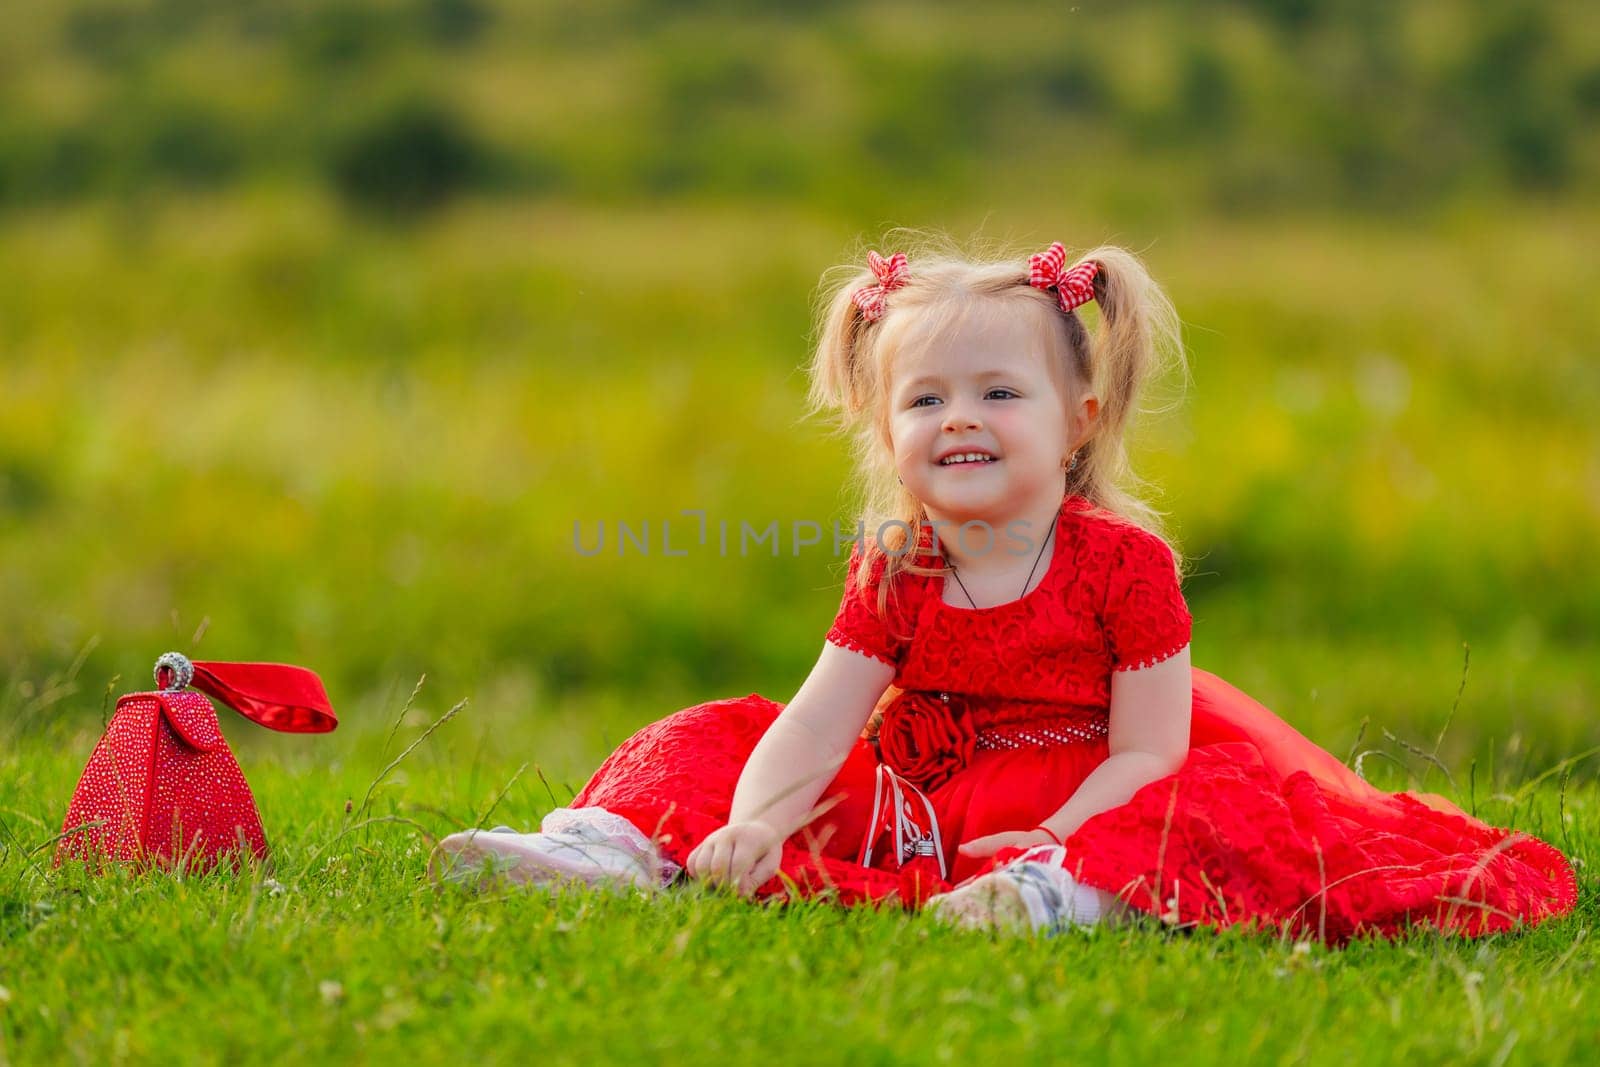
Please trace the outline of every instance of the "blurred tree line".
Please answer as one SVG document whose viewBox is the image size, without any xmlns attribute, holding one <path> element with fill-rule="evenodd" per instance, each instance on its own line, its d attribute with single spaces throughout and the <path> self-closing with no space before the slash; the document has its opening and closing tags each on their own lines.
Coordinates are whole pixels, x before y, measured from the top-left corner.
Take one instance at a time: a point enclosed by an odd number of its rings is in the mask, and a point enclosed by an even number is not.
<svg viewBox="0 0 1600 1067">
<path fill-rule="evenodd" d="M 1048 5 L 557 2 L 523 5 L 492 0 L 105 0 L 0 6 L 0 205 L 264 182 L 323 183 L 358 208 L 403 217 L 469 191 L 609 199 L 718 195 L 855 203 L 879 190 L 970 196 L 996 171 L 1032 167 L 1041 182 L 1069 183 L 1075 167 L 1125 167 L 1155 195 L 1231 212 L 1297 207 L 1400 209 L 1456 195 L 1557 194 L 1592 187 L 1600 172 L 1600 10 L 1556 0 L 1387 3 L 1376 0 L 1236 0 L 1232 2 Z"/>
</svg>

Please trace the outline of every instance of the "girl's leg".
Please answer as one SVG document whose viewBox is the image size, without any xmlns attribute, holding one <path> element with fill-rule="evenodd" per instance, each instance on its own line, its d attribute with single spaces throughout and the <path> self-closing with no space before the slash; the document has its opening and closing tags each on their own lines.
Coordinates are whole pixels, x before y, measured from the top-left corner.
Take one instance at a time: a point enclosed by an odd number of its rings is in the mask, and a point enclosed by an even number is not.
<svg viewBox="0 0 1600 1067">
<path fill-rule="evenodd" d="M 469 831 L 447 837 L 440 847 L 444 862 L 434 864 L 436 878 L 476 877 L 484 865 L 493 866 L 513 880 L 537 884 L 574 880 L 594 884 L 653 886 L 670 883 L 693 848 L 710 833 L 726 824 L 736 783 L 753 748 L 783 706 L 753 694 L 691 707 L 643 728 L 610 755 L 568 808 L 551 812 L 538 835 Z M 861 742 L 825 792 L 818 806 L 829 809 L 787 843 L 783 871 L 806 895 L 833 890 L 846 898 L 858 893 L 874 899 L 898 890 L 896 877 L 854 865 L 872 806 L 875 762 L 870 749 Z M 786 887 L 776 878 L 766 889 L 779 893 Z"/>
<path fill-rule="evenodd" d="M 665 857 L 681 865 L 706 836 L 727 824 L 738 780 L 756 744 L 782 711 L 782 705 L 754 694 L 744 697 L 711 702 L 682 710 L 640 730 L 610 755 L 572 802 L 574 807 L 599 807 L 623 817 L 658 845 Z M 872 804 L 875 761 L 869 747 L 860 741 L 822 793 L 817 804 L 822 813 L 789 841 L 794 848 L 836 859 L 855 858 Z"/>
</svg>

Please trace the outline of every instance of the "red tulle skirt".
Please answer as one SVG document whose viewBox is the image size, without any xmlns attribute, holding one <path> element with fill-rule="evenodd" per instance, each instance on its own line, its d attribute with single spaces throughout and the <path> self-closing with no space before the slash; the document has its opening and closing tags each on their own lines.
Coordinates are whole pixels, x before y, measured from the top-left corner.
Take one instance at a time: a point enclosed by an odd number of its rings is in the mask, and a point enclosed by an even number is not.
<svg viewBox="0 0 1600 1067">
<path fill-rule="evenodd" d="M 1528 834 L 1489 826 L 1436 795 L 1379 791 L 1246 694 L 1206 671 L 1195 668 L 1191 753 L 1180 771 L 1138 790 L 1129 803 L 1091 818 L 1066 841 L 1067 866 L 1080 882 L 1117 894 L 1130 905 L 1176 926 L 1249 926 L 1336 943 L 1367 933 L 1393 934 L 1419 924 L 1475 937 L 1570 912 L 1577 898 L 1574 870 L 1558 850 Z M 865 848 L 882 834 L 883 780 L 876 749 L 858 741 L 818 804 L 827 810 L 785 844 L 780 874 L 761 888 L 761 895 L 827 895 L 845 904 L 892 900 L 911 907 L 1016 855 L 1015 849 L 981 860 L 958 854 L 956 844 L 986 834 L 1031 828 L 1057 811 L 1108 753 L 1104 738 L 1037 748 L 979 752 L 935 788 L 924 790 L 945 870 L 924 859 L 905 863 L 895 848 Z M 783 706 L 753 694 L 687 708 L 640 730 L 607 759 L 573 802 L 617 812 L 657 839 L 668 856 L 680 864 L 707 835 L 726 824 L 736 783 L 749 754 Z"/>
</svg>

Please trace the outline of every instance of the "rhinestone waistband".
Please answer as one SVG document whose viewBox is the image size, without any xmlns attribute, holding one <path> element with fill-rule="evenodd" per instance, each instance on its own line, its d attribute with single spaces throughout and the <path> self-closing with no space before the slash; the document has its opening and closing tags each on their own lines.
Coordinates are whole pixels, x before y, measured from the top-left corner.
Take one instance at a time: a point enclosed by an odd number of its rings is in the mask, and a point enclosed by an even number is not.
<svg viewBox="0 0 1600 1067">
<path fill-rule="evenodd" d="M 1018 724 L 981 730 L 976 733 L 974 746 L 977 751 L 1010 750 L 1030 748 L 1045 748 L 1068 744 L 1091 742 L 1107 736 L 1109 731 L 1108 721 L 1100 720 L 1039 724 Z"/>
</svg>

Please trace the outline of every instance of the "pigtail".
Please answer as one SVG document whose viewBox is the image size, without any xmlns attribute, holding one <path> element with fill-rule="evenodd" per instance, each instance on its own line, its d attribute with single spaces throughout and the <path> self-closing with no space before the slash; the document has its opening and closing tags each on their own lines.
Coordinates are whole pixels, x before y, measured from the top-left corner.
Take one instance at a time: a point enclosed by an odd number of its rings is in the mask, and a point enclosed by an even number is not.
<svg viewBox="0 0 1600 1067">
<path fill-rule="evenodd" d="M 852 292 L 871 281 L 870 273 L 858 271 L 836 287 L 820 317 L 820 327 L 809 370 L 810 384 L 808 397 L 810 412 L 837 411 L 845 424 L 866 409 L 872 397 L 871 383 L 866 373 L 867 361 L 861 358 L 860 347 L 868 324 L 851 296 Z"/>
<path fill-rule="evenodd" d="M 1162 534 L 1161 514 L 1131 489 L 1147 485 L 1132 472 L 1126 445 L 1127 435 L 1141 412 L 1140 400 L 1148 385 L 1174 362 L 1188 377 L 1181 339 L 1181 323 L 1171 302 L 1137 257 L 1123 248 L 1104 246 L 1085 253 L 1082 258 L 1100 264 L 1092 285 L 1100 320 L 1089 341 L 1089 368 L 1100 407 L 1095 434 L 1081 449 L 1072 476 L 1073 489 L 1108 510 L 1121 514 L 1154 533 Z"/>
<path fill-rule="evenodd" d="M 886 315 L 870 320 L 852 295 L 878 281 L 873 272 L 854 265 L 825 274 L 809 371 L 808 415 L 831 414 L 836 417 L 836 431 L 852 438 L 857 487 L 866 504 L 861 518 L 863 563 L 854 578 L 859 592 L 874 591 L 880 617 L 891 618 L 890 603 L 899 573 L 943 573 L 920 564 L 905 531 L 920 529 L 927 521 L 921 503 L 898 482 L 893 465 L 889 430 L 887 361 L 882 350 L 885 332 L 893 328 Z M 904 289 L 897 289 L 890 300 L 900 303 Z M 886 556 L 881 567 L 873 565 Z"/>
</svg>

